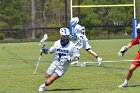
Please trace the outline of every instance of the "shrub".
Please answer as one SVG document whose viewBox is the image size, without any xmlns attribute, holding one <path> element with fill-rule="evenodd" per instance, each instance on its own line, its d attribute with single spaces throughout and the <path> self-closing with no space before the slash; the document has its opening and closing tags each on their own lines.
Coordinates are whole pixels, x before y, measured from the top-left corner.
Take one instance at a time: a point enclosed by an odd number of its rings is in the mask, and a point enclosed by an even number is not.
<svg viewBox="0 0 140 93">
<path fill-rule="evenodd" d="M 4 38 L 4 34 L 2 33 L 0 33 L 0 40 L 3 40 Z"/>
</svg>

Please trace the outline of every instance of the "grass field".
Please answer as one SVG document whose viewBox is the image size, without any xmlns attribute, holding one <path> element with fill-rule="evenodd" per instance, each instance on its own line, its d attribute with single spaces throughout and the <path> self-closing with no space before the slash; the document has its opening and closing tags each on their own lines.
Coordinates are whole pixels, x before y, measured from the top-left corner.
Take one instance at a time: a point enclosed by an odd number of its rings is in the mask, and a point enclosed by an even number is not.
<svg viewBox="0 0 140 93">
<path fill-rule="evenodd" d="M 53 57 L 53 54 L 48 55 L 44 55 L 42 56 L 40 64 L 37 71 L 37 75 L 33 75 L 34 71 L 39 55 L 40 49 L 39 51 L 40 47 L 37 42 L 32 42 L 28 43 L 0 43 L 0 93 L 39 93 L 38 90 L 39 85 L 43 83 L 45 79 L 43 75 L 49 65 L 50 64 Z M 67 72 L 63 77 L 59 79 L 50 86 L 46 87 L 48 93 L 139 93 L 140 89 L 140 80 L 139 82 L 140 74 L 140 69 L 138 68 L 134 73 L 134 74 L 133 78 L 129 81 L 129 86 L 131 87 L 125 88 L 118 88 L 117 86 L 121 84 L 122 83 L 127 72 L 127 68 L 130 66 L 130 62 L 124 62 L 120 63 L 105 63 L 100 67 L 96 66 L 99 64 L 93 64 L 89 66 L 85 67 L 79 67 L 71 66 Z M 130 40 L 131 39 L 115 39 L 113 40 L 90 40 L 89 42 L 92 47 L 93 50 L 98 53 L 99 56 L 103 58 L 103 60 L 116 60 L 133 59 L 139 48 L 136 46 L 132 47 L 129 51 L 128 50 L 124 57 L 120 57 L 116 54 L 122 46 L 128 44 Z M 95 61 L 97 60 L 90 55 L 84 50 L 82 48 L 80 51 L 81 55 L 80 62 L 89 61 Z M 52 46 L 54 42 L 48 42 L 46 43 L 48 47 Z"/>
</svg>

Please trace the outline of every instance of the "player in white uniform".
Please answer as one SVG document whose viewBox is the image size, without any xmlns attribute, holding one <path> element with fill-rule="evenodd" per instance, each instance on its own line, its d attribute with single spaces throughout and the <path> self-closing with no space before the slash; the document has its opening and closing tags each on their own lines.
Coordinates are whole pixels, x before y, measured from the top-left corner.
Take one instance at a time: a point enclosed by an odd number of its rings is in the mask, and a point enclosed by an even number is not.
<svg viewBox="0 0 140 93">
<path fill-rule="evenodd" d="M 78 49 L 83 48 L 89 53 L 95 57 L 99 63 L 98 66 L 101 66 L 102 62 L 102 58 L 100 58 L 97 54 L 96 52 L 95 54 L 95 52 L 91 50 L 91 46 L 89 45 L 88 40 L 85 34 L 85 27 L 78 24 L 79 20 L 79 18 L 77 17 L 75 17 L 71 19 L 72 31 L 73 35 L 77 37 L 77 43 L 76 41 L 75 45 Z M 76 64 L 76 65 L 80 63 L 77 61 L 70 63 L 72 64 Z"/>
<path fill-rule="evenodd" d="M 40 84 L 39 91 L 44 91 L 44 87 L 47 86 L 48 86 L 54 82 L 55 80 L 64 75 L 67 70 L 69 67 L 72 61 L 77 61 L 79 59 L 80 55 L 78 50 L 75 46 L 73 42 L 69 40 L 69 37 L 70 33 L 68 28 L 60 28 L 60 31 L 61 39 L 56 41 L 54 45 L 49 49 L 48 48 L 44 48 L 42 49 L 43 53 L 47 54 L 50 53 L 54 53 L 54 56 L 52 64 L 50 65 L 45 74 L 45 77 L 48 78 L 41 86 Z"/>
</svg>

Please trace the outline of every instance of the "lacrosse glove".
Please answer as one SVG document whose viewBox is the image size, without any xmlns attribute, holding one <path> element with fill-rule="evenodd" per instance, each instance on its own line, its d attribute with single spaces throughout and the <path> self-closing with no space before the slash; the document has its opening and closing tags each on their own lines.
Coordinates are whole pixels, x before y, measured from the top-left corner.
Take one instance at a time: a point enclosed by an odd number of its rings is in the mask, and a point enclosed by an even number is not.
<svg viewBox="0 0 140 93">
<path fill-rule="evenodd" d="M 70 56 L 62 56 L 60 59 L 60 61 L 61 63 L 70 62 Z"/>
<path fill-rule="evenodd" d="M 45 54 L 49 54 L 50 52 L 49 53 L 49 48 L 42 48 L 41 51 Z"/>
<path fill-rule="evenodd" d="M 128 50 L 128 46 L 123 46 L 118 53 L 119 56 L 124 56 L 124 53 Z"/>
</svg>

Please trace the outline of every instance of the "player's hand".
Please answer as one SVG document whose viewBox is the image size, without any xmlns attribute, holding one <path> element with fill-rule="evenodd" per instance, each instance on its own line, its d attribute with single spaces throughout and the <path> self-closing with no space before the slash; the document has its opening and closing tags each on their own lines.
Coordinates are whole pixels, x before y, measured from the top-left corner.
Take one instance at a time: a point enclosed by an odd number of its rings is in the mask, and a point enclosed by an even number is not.
<svg viewBox="0 0 140 93">
<path fill-rule="evenodd" d="M 49 48 L 43 48 L 42 47 L 41 52 L 45 54 L 49 54 Z"/>
<path fill-rule="evenodd" d="M 128 46 L 123 46 L 118 53 L 119 56 L 124 56 L 124 53 L 128 50 Z"/>
</svg>

